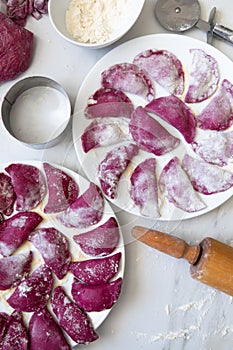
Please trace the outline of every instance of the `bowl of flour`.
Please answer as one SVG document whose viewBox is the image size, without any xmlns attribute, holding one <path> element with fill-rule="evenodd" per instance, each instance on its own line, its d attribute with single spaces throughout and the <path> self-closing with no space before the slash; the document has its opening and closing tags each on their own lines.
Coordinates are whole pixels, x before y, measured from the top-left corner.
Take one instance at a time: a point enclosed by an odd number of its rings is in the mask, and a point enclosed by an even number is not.
<svg viewBox="0 0 233 350">
<path fill-rule="evenodd" d="M 142 10 L 145 0 L 64 0 L 60 1 L 54 0 L 49 0 L 49 16 L 52 24 L 57 33 L 70 42 L 83 47 L 98 49 L 107 46 L 115 42 L 125 35 L 134 24 L 138 18 Z"/>
</svg>

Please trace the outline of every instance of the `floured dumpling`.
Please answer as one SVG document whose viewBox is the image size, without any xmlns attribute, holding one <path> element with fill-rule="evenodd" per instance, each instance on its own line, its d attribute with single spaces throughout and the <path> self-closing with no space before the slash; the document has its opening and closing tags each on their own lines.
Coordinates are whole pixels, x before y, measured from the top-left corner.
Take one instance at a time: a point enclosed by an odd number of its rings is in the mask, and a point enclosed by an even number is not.
<svg viewBox="0 0 233 350">
<path fill-rule="evenodd" d="M 141 107 L 137 107 L 132 114 L 129 126 L 130 131 L 133 138 L 138 147 L 146 151 L 158 156 L 162 155 L 169 152 L 173 150 L 180 144 L 180 140 L 171 134 L 156 120 L 152 117 Z"/>
<path fill-rule="evenodd" d="M 31 266 L 32 258 L 32 252 L 30 252 L 23 254 L 23 253 L 15 255 L 9 257 L 5 257 L 0 259 L 0 290 L 5 290 L 14 287 L 20 283 L 22 279 L 24 279 L 29 274 Z"/>
<path fill-rule="evenodd" d="M 204 209 L 206 206 L 199 197 L 197 193 L 195 192 L 193 187 L 189 178 L 185 172 L 182 168 L 177 157 L 173 157 L 167 164 L 163 169 L 160 176 L 159 183 L 160 188 L 169 202 L 173 203 L 177 207 L 185 211 L 190 213 L 198 211 Z"/>
<path fill-rule="evenodd" d="M 160 217 L 160 214 L 158 206 L 158 187 L 156 175 L 156 158 L 149 158 L 139 164 L 134 170 L 130 178 L 130 196 L 135 204 L 135 205 L 139 207 L 141 214 L 152 218 L 156 218 Z"/>
<path fill-rule="evenodd" d="M 29 326 L 29 330 L 30 350 L 72 350 L 68 343 L 61 329 L 56 322 L 46 307 L 42 309 L 33 313 L 30 319 Z"/>
<path fill-rule="evenodd" d="M 78 306 L 82 309 L 87 312 L 91 312 L 95 311 L 97 312 L 102 311 L 106 309 L 110 309 L 117 300 L 118 300 L 121 289 L 122 282 L 122 278 L 117 278 L 119 279 L 104 284 L 96 285 L 87 285 L 82 283 L 77 280 L 73 281 L 71 293 L 74 300 Z"/>
<path fill-rule="evenodd" d="M 57 215 L 57 219 L 63 224 L 67 227 L 71 227 L 84 228 L 91 226 L 97 223 L 101 220 L 103 214 L 104 206 L 104 200 L 102 194 L 100 190 L 94 183 L 90 183 L 89 188 L 81 195 L 63 212 Z"/>
<path fill-rule="evenodd" d="M 17 311 L 23 312 L 33 312 L 45 307 L 50 296 L 52 290 L 53 284 L 53 277 L 50 269 L 45 265 L 40 265 L 30 276 L 23 280 L 21 282 L 16 288 L 15 290 L 7 300 L 10 306 Z"/>
<path fill-rule="evenodd" d="M 204 130 L 209 129 L 218 131 L 225 130 L 232 125 L 233 119 L 233 86 L 229 80 L 225 79 L 222 82 L 220 89 L 218 93 L 209 103 L 202 111 L 197 117 L 197 126 Z"/>
<path fill-rule="evenodd" d="M 134 108 L 133 104 L 127 95 L 122 91 L 110 88 L 104 88 L 102 87 L 96 91 L 93 95 L 89 97 L 87 105 L 84 111 L 85 118 L 110 117 L 123 117 L 130 118 L 132 112 L 133 112 Z"/>
<path fill-rule="evenodd" d="M 117 196 L 117 190 L 118 184 L 122 175 L 130 163 L 133 157 L 138 154 L 138 147 L 133 144 L 124 145 L 118 146 L 114 148 L 106 154 L 105 158 L 100 162 L 98 169 L 98 177 L 100 184 L 101 188 L 106 196 L 113 199 Z"/>
<path fill-rule="evenodd" d="M 192 183 L 194 188 L 199 192 L 207 195 L 216 193 L 224 191 L 232 187 L 233 183 L 233 173 L 206 162 L 202 160 L 196 159 L 186 154 L 182 161 L 182 166 L 188 175 Z"/>
<path fill-rule="evenodd" d="M 54 290 L 51 302 L 52 309 L 57 317 L 59 325 L 63 328 L 70 337 L 78 344 L 87 344 L 99 338 L 93 327 L 89 318 L 86 313 L 79 308 L 75 303 L 71 301 L 64 291 L 62 287 L 58 286 Z"/>
<path fill-rule="evenodd" d="M 38 213 L 34 212 L 20 212 L 3 221 L 0 225 L 0 253 L 4 256 L 8 256 L 12 254 L 17 248 L 19 248 L 28 237 L 31 232 L 37 227 L 42 220 L 42 217 Z"/>
<path fill-rule="evenodd" d="M 42 256 L 44 261 L 48 267 L 52 270 L 59 279 L 61 279 L 65 276 L 68 271 L 69 265 L 71 260 L 71 256 L 69 248 L 69 243 L 67 239 L 62 232 L 58 231 L 55 227 L 47 227 L 45 228 L 38 229 L 33 232 L 33 234 L 28 238 L 39 251 Z"/>
<path fill-rule="evenodd" d="M 188 143 L 193 142 L 195 137 L 196 131 L 196 121 L 194 115 L 191 110 L 182 100 L 172 94 L 171 96 L 163 96 L 155 99 L 145 106 L 146 111 L 154 113 L 166 121 L 178 130 L 181 131 L 180 132 Z"/>
<path fill-rule="evenodd" d="M 89 285 L 97 285 L 105 283 L 112 279 L 118 271 L 121 257 L 121 252 L 115 254 L 101 258 L 97 258 L 80 261 L 71 262 L 69 269 L 72 274 L 79 280 Z"/>
<path fill-rule="evenodd" d="M 88 125 L 81 137 L 82 147 L 85 153 L 89 152 L 90 150 L 94 148 L 107 146 L 119 143 L 123 141 L 130 140 L 131 138 L 129 134 L 128 127 L 128 123 L 122 118 L 117 118 L 117 120 L 112 118 L 98 118 Z"/>
<path fill-rule="evenodd" d="M 192 60 L 189 72 L 190 72 L 190 76 L 189 85 L 187 93 L 185 97 L 185 103 L 195 103 L 200 102 L 209 98 L 216 90 L 218 85 L 219 79 L 219 72 L 217 62 L 214 57 L 208 54 L 204 51 L 200 49 L 190 49 L 190 53 L 192 57 Z"/>
<path fill-rule="evenodd" d="M 126 63 L 121 63 L 113 65 L 102 73 L 101 78 L 101 83 L 104 88 L 112 88 L 123 91 L 132 93 L 141 97 L 149 101 L 155 97 L 155 92 L 154 88 L 153 83 L 147 72 L 143 69 L 134 64 L 125 62 Z"/>
<path fill-rule="evenodd" d="M 45 181 L 40 170 L 36 167 L 31 165 L 18 163 L 20 164 L 12 164 L 5 168 L 6 172 L 10 175 L 11 179 L 16 195 L 16 210 L 21 211 L 27 211 L 35 208 L 42 201 L 44 197 L 46 192 L 46 188 Z"/>
<path fill-rule="evenodd" d="M 90 231 L 84 233 L 78 234 L 73 236 L 74 241 L 78 244 L 84 253 L 91 256 L 105 256 L 112 253 L 116 247 L 119 241 L 120 236 L 119 231 L 118 223 L 114 217 L 110 217 L 105 223 Z"/>
<path fill-rule="evenodd" d="M 184 73 L 181 61 L 171 52 L 166 50 L 149 49 L 140 53 L 133 59 L 133 63 L 144 69 L 149 73 L 154 80 L 171 94 L 178 95 L 182 95 L 184 88 Z"/>
<path fill-rule="evenodd" d="M 47 163 L 43 164 L 47 182 L 48 194 L 48 200 L 44 208 L 44 213 L 56 213 L 64 210 L 68 208 L 74 201 L 77 198 L 79 190 L 78 186 L 74 180 L 65 172 Z"/>
</svg>

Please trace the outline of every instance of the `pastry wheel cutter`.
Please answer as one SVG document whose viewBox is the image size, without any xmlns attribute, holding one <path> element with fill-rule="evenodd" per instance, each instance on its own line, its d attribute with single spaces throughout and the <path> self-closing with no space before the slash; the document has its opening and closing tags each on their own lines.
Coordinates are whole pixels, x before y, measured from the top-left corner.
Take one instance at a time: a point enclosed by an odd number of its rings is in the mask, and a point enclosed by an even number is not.
<svg viewBox="0 0 233 350">
<path fill-rule="evenodd" d="M 201 8 L 198 0 L 157 0 L 155 8 L 155 16 L 160 24 L 166 29 L 170 31 L 177 32 L 181 32 L 190 29 L 195 26 L 207 33 L 207 41 L 210 45 L 212 42 L 213 36 L 224 40 L 232 44 L 233 44 L 233 30 L 219 23 L 215 23 L 216 7 L 212 8 L 209 17 L 208 21 L 205 21 L 200 18 L 201 14 Z"/>
</svg>

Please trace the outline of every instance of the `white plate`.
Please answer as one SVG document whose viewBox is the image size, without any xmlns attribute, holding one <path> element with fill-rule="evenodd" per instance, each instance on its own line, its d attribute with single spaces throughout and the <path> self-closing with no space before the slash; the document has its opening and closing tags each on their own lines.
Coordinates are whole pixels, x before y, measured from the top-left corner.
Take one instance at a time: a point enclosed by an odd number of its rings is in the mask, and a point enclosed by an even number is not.
<svg viewBox="0 0 233 350">
<path fill-rule="evenodd" d="M 188 49 L 195 48 L 201 49 L 211 55 L 217 60 L 220 73 L 220 83 L 225 77 L 233 83 L 233 64 L 225 55 L 213 47 L 199 40 L 175 34 L 156 34 L 141 37 L 134 39 L 123 44 L 114 49 L 104 56 L 91 70 L 84 80 L 80 88 L 75 104 L 73 120 L 73 139 L 77 155 L 82 166 L 88 178 L 92 181 L 99 185 L 97 177 L 97 170 L 99 162 L 103 159 L 108 151 L 116 146 L 112 146 L 99 148 L 92 150 L 85 154 L 82 148 L 80 137 L 85 129 L 91 121 L 85 118 L 83 111 L 86 106 L 88 98 L 100 87 L 101 73 L 109 67 L 117 63 L 131 62 L 136 55 L 142 51 L 149 49 L 165 49 L 174 53 L 181 60 L 186 76 L 186 85 L 184 95 L 187 90 L 188 75 L 191 62 L 191 56 Z M 220 193 L 209 195 L 200 195 L 207 206 L 205 209 L 194 213 L 187 213 L 179 209 L 160 196 L 161 216 L 158 220 L 177 220 L 186 219 L 204 214 L 217 207 L 231 197 L 233 193 L 233 188 Z M 118 188 L 118 197 L 110 202 L 128 212 L 141 216 L 137 207 L 135 207 L 129 195 L 129 178 L 135 166 L 141 161 L 152 156 L 152 154 L 146 152 L 140 151 L 138 156 L 133 159 L 133 163 L 123 175 Z M 176 155 L 181 159 L 185 152 L 195 156 L 190 146 L 186 142 L 181 142 L 181 145 L 171 153 L 163 156 L 157 157 L 158 165 L 158 176 L 163 167 L 168 161 L 172 157 Z M 212 99 L 210 98 L 206 101 L 191 105 L 190 106 L 194 114 L 199 112 Z M 169 131 L 182 140 L 182 136 L 177 131 L 166 123 L 159 120 Z M 145 105 L 146 101 L 129 94 L 128 95 L 136 105 Z M 168 94 L 155 83 L 157 97 Z M 197 138 L 204 133 L 199 129 L 197 132 Z M 233 164 L 229 164 L 228 168 L 233 172 Z M 208 131 L 203 132 L 207 135 Z"/>
<path fill-rule="evenodd" d="M 53 226 L 64 234 L 65 234 L 69 242 L 73 262 L 74 261 L 89 259 L 92 258 L 84 254 L 76 243 L 72 239 L 73 235 L 76 234 L 87 231 L 96 227 L 105 222 L 108 218 L 113 217 L 117 219 L 113 211 L 107 201 L 105 200 L 104 212 L 101 221 L 97 224 L 84 230 L 80 230 L 75 228 L 67 228 L 60 223 L 56 218 L 56 214 L 46 214 L 42 211 L 47 201 L 48 192 L 41 204 L 34 210 L 43 217 L 43 221 L 37 227 L 49 227 Z M 55 164 L 50 164 L 62 170 L 73 178 L 79 186 L 79 196 L 88 189 L 90 182 L 75 172 L 71 170 Z M 26 241 L 21 247 L 17 249 L 17 253 L 30 250 L 33 251 L 33 264 L 32 266 L 33 270 L 43 262 L 41 256 L 32 243 Z M 112 254 L 119 252 L 121 252 L 121 257 L 119 270 L 114 279 L 117 277 L 123 277 L 125 262 L 125 254 L 123 238 L 120 227 L 119 225 L 120 233 L 120 239 L 118 245 Z M 110 309 L 99 312 L 89 312 L 88 314 L 94 327 L 96 330 L 108 315 L 111 310 Z M 4 312 L 11 313 L 13 309 L 9 306 L 5 300 L 12 294 L 13 289 L 4 291 L 0 291 L 0 312 Z M 54 274 L 55 286 L 61 284 L 71 298 L 71 286 L 73 279 L 73 275 L 69 272 L 62 280 L 58 280 Z M 19 161 L 16 163 L 29 164 L 35 166 L 41 170 L 45 178 L 45 174 L 43 168 L 43 163 L 38 161 Z M 0 165 L 0 172 L 4 172 L 4 170 L 10 163 Z M 24 313 L 25 321 L 28 323 L 31 313 Z M 73 347 L 77 344 L 70 338 L 67 337 Z M 48 303 L 49 310 L 52 312 L 49 304 Z"/>
</svg>

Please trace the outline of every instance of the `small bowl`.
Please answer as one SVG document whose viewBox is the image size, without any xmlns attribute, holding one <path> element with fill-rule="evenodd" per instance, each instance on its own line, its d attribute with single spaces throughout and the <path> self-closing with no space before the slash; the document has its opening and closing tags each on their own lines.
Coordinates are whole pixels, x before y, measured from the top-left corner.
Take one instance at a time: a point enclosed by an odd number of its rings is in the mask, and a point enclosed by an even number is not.
<svg viewBox="0 0 233 350">
<path fill-rule="evenodd" d="M 3 100 L 1 111 L 3 123 L 6 129 L 12 137 L 27 146 L 36 149 L 41 149 L 55 146 L 64 136 L 70 120 L 71 114 L 71 104 L 68 96 L 62 87 L 56 82 L 50 78 L 38 76 L 34 76 L 20 80 L 9 89 Z"/>
<path fill-rule="evenodd" d="M 60 1 L 56 0 L 50 0 L 48 4 L 48 9 L 50 20 L 53 26 L 58 33 L 66 40 L 73 44 L 83 47 L 95 49 L 102 48 L 108 46 L 112 44 L 118 40 L 127 33 L 134 24 L 138 18 L 142 10 L 145 0 L 129 0 L 130 2 L 131 10 L 126 9 L 128 15 L 127 19 L 122 22 L 118 21 L 119 24 L 117 30 L 114 30 L 110 36 L 106 41 L 102 42 L 90 43 L 79 41 L 75 39 L 71 35 L 68 31 L 66 25 L 66 12 L 70 4 L 71 0 L 64 0 Z M 105 0 L 106 2 L 109 0 Z"/>
</svg>

